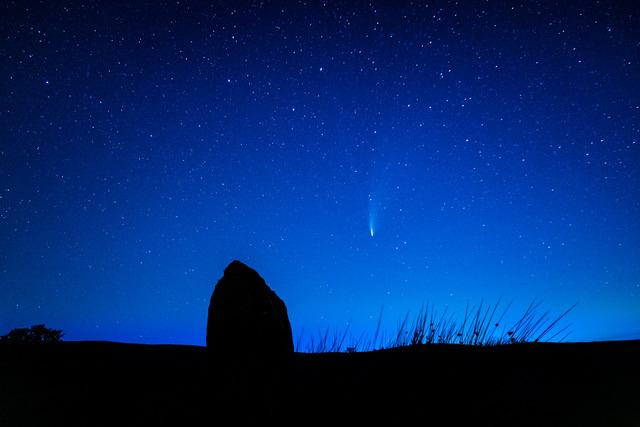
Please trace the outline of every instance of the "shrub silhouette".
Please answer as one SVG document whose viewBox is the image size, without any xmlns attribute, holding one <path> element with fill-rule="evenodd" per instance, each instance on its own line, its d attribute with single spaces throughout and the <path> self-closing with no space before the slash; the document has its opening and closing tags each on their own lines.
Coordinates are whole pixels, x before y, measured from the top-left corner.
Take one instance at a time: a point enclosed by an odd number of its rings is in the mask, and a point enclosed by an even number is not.
<svg viewBox="0 0 640 427">
<path fill-rule="evenodd" d="M 29 328 L 16 328 L 12 330 L 7 334 L 3 336 L 0 336 L 0 342 L 4 343 L 19 344 L 31 344 L 54 343 L 62 341 L 62 336 L 65 334 L 60 330 L 48 328 L 43 324 L 37 324 L 39 325 L 34 325 Z"/>
</svg>

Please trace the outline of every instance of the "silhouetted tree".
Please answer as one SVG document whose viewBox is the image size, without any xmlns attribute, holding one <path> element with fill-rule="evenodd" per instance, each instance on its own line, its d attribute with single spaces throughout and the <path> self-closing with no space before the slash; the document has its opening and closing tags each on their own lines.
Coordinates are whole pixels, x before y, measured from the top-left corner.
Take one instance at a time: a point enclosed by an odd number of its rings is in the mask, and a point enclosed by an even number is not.
<svg viewBox="0 0 640 427">
<path fill-rule="evenodd" d="M 12 330 L 7 334 L 3 336 L 0 336 L 0 342 L 5 343 L 15 343 L 22 344 L 27 343 L 31 344 L 48 343 L 53 343 L 62 341 L 63 331 L 59 330 L 48 328 L 43 323 L 38 325 L 35 325 L 29 328 L 16 328 Z"/>
</svg>

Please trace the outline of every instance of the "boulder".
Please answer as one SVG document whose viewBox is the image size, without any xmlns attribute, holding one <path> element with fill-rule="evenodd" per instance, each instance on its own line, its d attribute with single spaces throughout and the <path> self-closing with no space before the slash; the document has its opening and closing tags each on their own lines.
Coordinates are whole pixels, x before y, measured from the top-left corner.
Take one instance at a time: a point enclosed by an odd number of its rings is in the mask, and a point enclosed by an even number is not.
<svg viewBox="0 0 640 427">
<path fill-rule="evenodd" d="M 237 364 L 256 363 L 262 364 L 283 361 L 293 354 L 294 349 L 291 328 L 285 304 L 267 284 L 257 272 L 236 259 L 225 268 L 223 277 L 218 281 L 212 294 L 208 312 L 207 335 L 206 340 L 209 353 L 212 358 Z"/>
</svg>

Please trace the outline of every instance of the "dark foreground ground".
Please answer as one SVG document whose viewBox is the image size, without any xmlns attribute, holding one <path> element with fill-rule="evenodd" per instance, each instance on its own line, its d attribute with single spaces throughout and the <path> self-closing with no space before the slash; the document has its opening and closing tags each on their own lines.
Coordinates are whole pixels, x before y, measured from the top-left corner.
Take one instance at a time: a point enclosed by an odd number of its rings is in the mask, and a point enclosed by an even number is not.
<svg viewBox="0 0 640 427">
<path fill-rule="evenodd" d="M 41 425 L 235 425 L 249 421 L 261 424 L 268 419 L 294 425 L 385 423 L 407 423 L 425 425 L 531 425 L 560 426 L 569 425 L 640 426 L 640 341 L 598 343 L 521 345 L 489 348 L 465 348 L 453 346 L 434 346 L 418 349 L 348 354 L 296 354 L 288 376 L 275 385 L 263 379 L 238 386 L 221 381 L 220 371 L 208 366 L 206 349 L 201 347 L 136 345 L 102 342 L 68 342 L 57 345 L 20 348 L 0 346 L 0 426 Z"/>
</svg>

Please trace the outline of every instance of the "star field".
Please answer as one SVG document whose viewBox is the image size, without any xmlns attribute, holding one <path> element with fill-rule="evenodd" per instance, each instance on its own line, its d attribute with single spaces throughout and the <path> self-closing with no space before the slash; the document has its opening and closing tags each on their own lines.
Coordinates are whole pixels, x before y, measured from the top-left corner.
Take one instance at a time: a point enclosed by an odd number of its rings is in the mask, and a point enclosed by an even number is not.
<svg viewBox="0 0 640 427">
<path fill-rule="evenodd" d="M 189 2 L 54 2 L 6 1 L 0 7 L 0 330 L 43 322 L 67 332 L 66 338 L 203 344 L 207 305 L 213 286 L 230 260 L 239 259 L 256 269 L 287 303 L 295 333 L 351 324 L 354 331 L 372 329 L 382 306 L 390 324 L 425 302 L 457 312 L 468 302 L 514 300 L 518 308 L 536 297 L 556 313 L 578 301 L 570 317 L 574 340 L 640 338 L 640 10 L 631 2 L 452 2 L 250 1 L 197 4 Z"/>
</svg>

